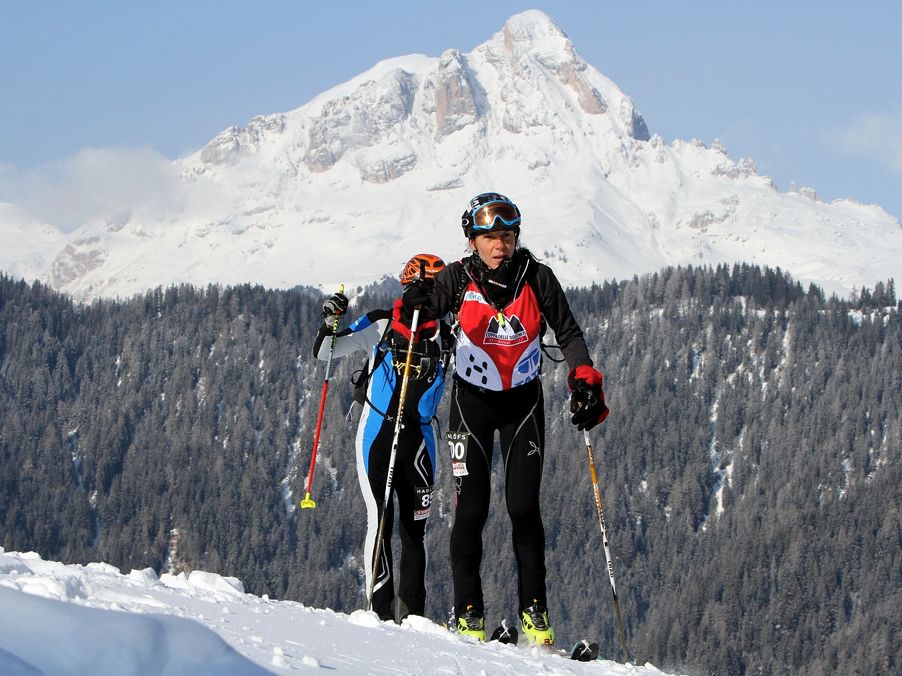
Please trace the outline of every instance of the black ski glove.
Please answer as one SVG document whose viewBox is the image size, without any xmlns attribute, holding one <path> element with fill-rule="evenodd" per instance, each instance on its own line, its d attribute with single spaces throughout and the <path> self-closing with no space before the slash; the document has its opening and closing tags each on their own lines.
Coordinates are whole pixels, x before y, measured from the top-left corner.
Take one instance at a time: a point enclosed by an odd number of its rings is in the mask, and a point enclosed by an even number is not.
<svg viewBox="0 0 902 676">
<path fill-rule="evenodd" d="M 430 278 L 417 279 L 407 284 L 403 291 L 402 300 L 404 306 L 411 309 L 416 307 L 428 304 L 431 292 L 434 286 L 434 280 Z"/>
<path fill-rule="evenodd" d="M 603 381 L 602 374 L 589 365 L 582 365 L 573 369 L 568 375 L 568 382 L 571 392 L 570 410 L 572 414 L 571 421 L 580 431 L 590 429 L 602 422 L 608 417 L 609 411 L 606 405 L 602 387 Z"/>
<path fill-rule="evenodd" d="M 333 327 L 336 317 L 343 315 L 347 312 L 349 305 L 349 300 L 343 293 L 334 293 L 323 305 L 321 317 L 322 317 L 326 326 Z"/>
</svg>

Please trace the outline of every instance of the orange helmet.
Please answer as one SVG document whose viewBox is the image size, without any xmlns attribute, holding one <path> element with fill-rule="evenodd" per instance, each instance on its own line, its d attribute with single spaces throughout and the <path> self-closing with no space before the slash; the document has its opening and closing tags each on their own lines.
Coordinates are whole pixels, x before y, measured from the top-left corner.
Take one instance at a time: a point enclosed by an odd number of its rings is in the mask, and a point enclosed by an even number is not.
<svg viewBox="0 0 902 676">
<path fill-rule="evenodd" d="M 445 266 L 443 260 L 437 256 L 432 254 L 421 253 L 414 256 L 407 262 L 400 276 L 400 283 L 405 287 L 412 282 L 419 279 L 433 279 Z"/>
</svg>

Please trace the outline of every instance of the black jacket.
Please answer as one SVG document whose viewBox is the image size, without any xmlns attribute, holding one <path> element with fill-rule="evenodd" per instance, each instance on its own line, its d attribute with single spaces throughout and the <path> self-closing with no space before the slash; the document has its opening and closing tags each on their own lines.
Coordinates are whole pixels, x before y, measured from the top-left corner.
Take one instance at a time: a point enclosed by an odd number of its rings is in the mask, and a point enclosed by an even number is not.
<svg viewBox="0 0 902 676">
<path fill-rule="evenodd" d="M 518 283 L 521 278 L 532 287 L 538 301 L 541 314 L 545 324 L 552 329 L 570 370 L 581 365 L 593 365 L 581 330 L 574 317 L 559 281 L 549 267 L 539 262 L 525 249 L 518 249 L 511 260 L 510 278 L 515 292 L 519 293 L 523 287 Z M 483 292 L 483 296 L 491 302 L 493 294 L 486 286 L 484 265 L 480 264 L 476 253 L 470 257 L 451 263 L 437 274 L 429 305 L 436 316 L 443 316 L 449 312 L 456 314 L 459 307 L 462 293 L 469 279 L 473 279 Z M 507 305 L 514 297 L 510 297 L 500 304 Z"/>
</svg>

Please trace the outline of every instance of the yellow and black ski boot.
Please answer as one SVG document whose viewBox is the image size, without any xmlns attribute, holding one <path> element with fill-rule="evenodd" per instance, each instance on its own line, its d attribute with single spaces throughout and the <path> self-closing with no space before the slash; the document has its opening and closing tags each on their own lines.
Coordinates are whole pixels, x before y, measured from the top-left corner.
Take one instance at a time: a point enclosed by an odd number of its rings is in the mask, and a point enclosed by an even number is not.
<svg viewBox="0 0 902 676">
<path fill-rule="evenodd" d="M 457 632 L 462 635 L 474 637 L 481 641 L 486 641 L 485 622 L 482 611 L 477 610 L 473 605 L 467 605 L 464 611 L 457 618 Z"/>
<path fill-rule="evenodd" d="M 554 632 L 549 621 L 547 610 L 543 604 L 534 598 L 534 603 L 522 611 L 521 616 L 521 624 L 522 632 L 530 644 L 545 646 L 554 646 L 555 642 Z"/>
</svg>

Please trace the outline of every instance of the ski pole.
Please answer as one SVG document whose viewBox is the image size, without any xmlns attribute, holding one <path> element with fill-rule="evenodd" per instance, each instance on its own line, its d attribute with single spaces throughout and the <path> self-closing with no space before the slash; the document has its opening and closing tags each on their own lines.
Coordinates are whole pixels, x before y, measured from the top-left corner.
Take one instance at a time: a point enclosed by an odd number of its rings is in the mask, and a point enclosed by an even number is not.
<svg viewBox="0 0 902 676">
<path fill-rule="evenodd" d="M 420 306 L 416 306 L 413 312 L 410 329 L 410 335 L 399 397 L 390 455 L 382 510 L 376 537 L 372 567 L 373 571 L 367 595 L 368 609 L 372 610 L 373 596 L 381 562 L 382 544 L 386 521 L 385 517 L 391 497 L 391 488 L 394 468 L 402 425 L 402 417 L 412 359 L 414 345 L 420 311 Z"/>
<path fill-rule="evenodd" d="M 324 413 L 324 409 L 329 382 L 330 373 L 336 338 L 339 329 L 340 321 L 340 315 L 336 315 L 333 324 L 328 358 L 326 366 L 314 439 L 311 460 L 308 475 L 305 498 L 300 501 L 300 507 L 304 509 L 316 507 L 315 501 L 311 498 L 311 488 Z M 338 293 L 343 294 L 345 285 L 341 284 Z"/>
<path fill-rule="evenodd" d="M 626 644 L 620 607 L 614 576 L 601 497 L 591 441 L 588 430 L 584 430 L 584 440 L 587 451 L 591 479 L 593 487 L 595 503 L 600 527 L 609 580 L 612 592 L 619 641 L 627 662 L 631 659 Z"/>
</svg>

